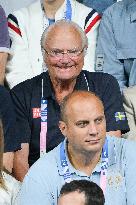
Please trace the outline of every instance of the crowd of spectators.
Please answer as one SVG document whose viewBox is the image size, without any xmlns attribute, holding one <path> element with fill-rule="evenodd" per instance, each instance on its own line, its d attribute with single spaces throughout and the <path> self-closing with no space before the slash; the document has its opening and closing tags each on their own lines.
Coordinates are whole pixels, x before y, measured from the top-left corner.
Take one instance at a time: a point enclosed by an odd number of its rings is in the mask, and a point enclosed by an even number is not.
<svg viewBox="0 0 136 205">
<path fill-rule="evenodd" d="M 136 205 L 135 193 L 136 189 L 135 175 L 136 165 L 135 155 L 136 147 L 136 65 L 135 25 L 136 21 L 136 0 L 51 0 L 25 0 L 20 3 L 15 1 L 0 1 L 0 205 L 42 205 L 82 204 L 115 205 Z M 90 189 L 94 187 L 94 192 Z"/>
</svg>

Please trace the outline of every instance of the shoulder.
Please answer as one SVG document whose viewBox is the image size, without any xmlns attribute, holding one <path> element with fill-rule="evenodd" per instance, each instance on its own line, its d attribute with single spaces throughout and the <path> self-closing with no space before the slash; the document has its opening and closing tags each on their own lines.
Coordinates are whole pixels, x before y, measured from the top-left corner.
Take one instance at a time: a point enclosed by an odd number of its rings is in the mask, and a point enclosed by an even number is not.
<svg viewBox="0 0 136 205">
<path fill-rule="evenodd" d="M 88 7 L 83 4 L 78 2 L 79 1 L 71 0 L 72 5 L 75 5 L 77 9 L 78 8 L 82 9 L 82 11 L 86 11 L 87 13 L 85 14 L 89 13 L 93 10 L 95 11 L 95 10 L 89 7 Z"/>
<path fill-rule="evenodd" d="M 23 93 L 21 92 L 28 94 L 28 93 L 30 94 L 35 87 L 41 86 L 42 80 L 42 76 L 43 78 L 44 73 L 43 73 L 39 75 L 30 79 L 26 80 L 25 81 L 20 83 L 11 89 L 11 93 Z"/>
<path fill-rule="evenodd" d="M 40 5 L 40 1 L 38 1 L 40 0 L 36 1 L 33 3 L 26 7 L 24 7 L 18 10 L 13 12 L 14 15 L 17 16 L 22 14 L 23 15 L 24 15 L 30 12 L 31 10 L 34 11 L 39 9 L 39 6 L 41 9 Z"/>
<path fill-rule="evenodd" d="M 124 13 L 124 2 L 122 1 L 118 1 L 120 2 L 117 2 L 108 7 L 104 12 L 102 18 L 102 20 L 105 20 L 107 18 L 116 19 L 122 14 L 122 10 Z"/>
<path fill-rule="evenodd" d="M 110 83 L 113 84 L 117 84 L 117 81 L 115 77 L 107 73 L 99 72 L 95 72 L 83 71 L 87 77 L 88 79 L 89 80 L 95 82 L 93 83 L 97 83 L 101 85 L 101 84 L 103 81 L 104 85 L 106 85 Z"/>
<path fill-rule="evenodd" d="M 24 21 L 29 22 L 31 17 L 32 19 L 34 15 L 35 17 L 36 13 L 41 13 L 38 11 L 41 11 L 40 1 L 39 0 L 31 4 L 27 7 L 25 7 L 13 12 L 14 13 L 10 14 L 9 13 L 8 20 L 12 19 L 10 20 L 14 21 L 16 20 L 17 22 L 17 19 L 23 23 Z M 30 14 L 34 13 L 33 14 L 33 15 Z"/>
<path fill-rule="evenodd" d="M 58 171 L 58 164 L 60 160 L 60 154 L 59 156 L 60 150 L 60 145 L 59 145 L 51 151 L 47 153 L 42 157 L 35 162 L 29 170 L 27 176 L 27 177 L 35 180 L 36 181 L 40 181 L 40 179 L 49 180 L 53 177 L 55 177 L 57 175 Z M 38 172 L 38 176 L 37 174 Z M 45 170 L 47 171 L 44 171 Z"/>
<path fill-rule="evenodd" d="M 132 140 L 130 140 L 122 138 L 112 137 L 108 137 L 108 139 L 109 145 L 113 147 L 114 146 L 116 152 L 117 160 L 123 159 L 121 160 L 125 161 L 124 160 L 127 162 L 128 160 L 131 164 L 133 162 L 130 160 L 134 159 L 136 162 L 135 158 L 136 154 L 136 141 Z"/>
<path fill-rule="evenodd" d="M 127 96 L 131 98 L 135 98 L 136 94 L 135 96 L 136 92 L 136 86 L 132 86 L 134 87 L 129 87 L 124 89 L 123 92 L 123 96 Z"/>
<path fill-rule="evenodd" d="M 84 29 L 86 30 L 86 34 L 87 33 L 91 30 L 96 28 L 99 24 L 101 16 L 92 8 L 86 6 L 76 1 L 72 0 L 71 1 L 72 7 L 74 11 L 73 14 L 75 17 L 74 19 L 78 19 L 78 24 L 80 25 L 84 24 Z M 79 20 L 79 12 L 77 11 L 80 11 L 80 17 L 81 17 Z M 89 25 L 89 29 L 88 27 Z"/>
</svg>

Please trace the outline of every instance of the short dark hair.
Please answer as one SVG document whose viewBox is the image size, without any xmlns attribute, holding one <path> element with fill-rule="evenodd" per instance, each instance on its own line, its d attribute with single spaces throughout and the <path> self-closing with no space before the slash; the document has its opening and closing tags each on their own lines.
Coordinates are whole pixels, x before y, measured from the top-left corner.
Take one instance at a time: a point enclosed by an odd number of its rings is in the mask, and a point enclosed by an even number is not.
<svg viewBox="0 0 136 205">
<path fill-rule="evenodd" d="M 70 194 L 68 193 L 74 192 L 76 191 L 80 193 L 84 193 L 85 197 L 85 205 L 104 205 L 105 201 L 104 195 L 102 189 L 95 183 L 91 181 L 83 180 L 74 180 L 69 183 L 64 184 L 61 189 L 60 194 L 60 198 L 63 195 Z"/>
</svg>

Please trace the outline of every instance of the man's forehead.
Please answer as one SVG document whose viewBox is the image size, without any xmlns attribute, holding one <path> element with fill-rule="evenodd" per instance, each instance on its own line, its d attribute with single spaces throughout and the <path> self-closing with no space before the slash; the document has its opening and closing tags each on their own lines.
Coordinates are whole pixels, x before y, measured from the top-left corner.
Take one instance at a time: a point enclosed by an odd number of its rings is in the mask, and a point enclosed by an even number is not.
<svg viewBox="0 0 136 205">
<path fill-rule="evenodd" d="M 70 40 L 74 39 L 76 41 L 82 41 L 81 35 L 80 35 L 79 31 L 75 28 L 71 26 L 67 26 L 65 25 L 64 27 L 60 26 L 56 26 L 51 29 L 47 35 L 46 42 L 47 45 L 49 43 L 47 42 L 53 41 L 51 42 L 56 42 L 54 41 L 58 42 L 58 43 L 63 41 L 66 42 L 66 40 L 70 39 Z"/>
<path fill-rule="evenodd" d="M 104 116 L 104 111 L 103 106 L 101 102 L 102 101 L 97 100 L 96 98 L 84 99 L 84 100 L 79 98 L 79 100 L 78 102 L 76 98 L 75 102 L 73 99 L 73 101 L 69 101 L 69 102 L 66 107 L 66 115 L 70 117 L 71 116 L 73 121 L 77 121 L 86 120 L 94 119 Z"/>
<path fill-rule="evenodd" d="M 58 205 L 85 205 L 85 196 L 83 192 L 79 193 L 78 191 L 73 191 L 75 192 L 71 192 L 67 194 L 65 194 L 61 197 L 60 198 Z"/>
<path fill-rule="evenodd" d="M 86 106 L 91 108 L 92 107 L 98 107 L 102 109 L 103 111 L 103 105 L 100 99 L 94 95 L 89 95 L 83 96 L 85 95 L 78 95 L 80 96 L 76 95 L 78 96 L 74 96 L 69 99 L 68 104 L 67 102 L 68 107 L 75 109 L 78 108 L 84 108 L 82 109 L 86 108 L 85 109 L 87 108 L 82 105 L 86 105 Z"/>
</svg>

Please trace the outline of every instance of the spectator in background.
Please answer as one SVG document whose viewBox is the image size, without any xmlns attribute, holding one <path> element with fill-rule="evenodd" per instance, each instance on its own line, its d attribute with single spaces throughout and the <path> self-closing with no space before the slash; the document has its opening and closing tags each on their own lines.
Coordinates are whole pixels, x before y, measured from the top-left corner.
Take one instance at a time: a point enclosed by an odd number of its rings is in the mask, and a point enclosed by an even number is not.
<svg viewBox="0 0 136 205">
<path fill-rule="evenodd" d="M 58 201 L 58 205 L 104 205 L 105 199 L 104 200 L 104 195 L 102 190 L 98 185 L 93 182 L 85 180 L 74 180 L 69 183 L 65 183 L 61 189 L 60 194 Z"/>
<path fill-rule="evenodd" d="M 132 86 L 136 84 L 136 42 L 136 34 L 135 36 L 136 30 L 136 0 L 124 0 L 116 3 L 110 7 L 104 12 L 101 23 L 99 33 L 96 55 L 96 71 L 106 72 L 114 76 L 118 81 L 121 91 L 126 87 Z"/>
<path fill-rule="evenodd" d="M 5 68 L 7 61 L 7 59 L 10 47 L 10 40 L 8 30 L 7 21 L 5 13 L 2 7 L 0 5 L 0 84 L 4 84 L 5 72 Z"/>
<path fill-rule="evenodd" d="M 11 174 L 13 166 L 14 151 L 18 150 L 21 148 L 20 139 L 17 133 L 17 131 L 16 120 L 14 111 L 13 106 L 11 99 L 11 97 L 9 93 L 6 89 L 6 88 L 0 85 L 0 116 L 3 124 L 4 138 L 4 147 L 3 164 L 4 166 Z"/>
<path fill-rule="evenodd" d="M 136 140 L 136 86 L 132 86 L 134 87 L 130 87 L 123 90 L 123 98 L 124 106 L 126 113 L 130 129 L 130 132 L 126 133 L 125 136 L 130 139 Z"/>
<path fill-rule="evenodd" d="M 22 141 L 22 149 L 16 152 L 16 175 L 21 181 L 29 168 L 44 152 L 48 152 L 58 145 L 64 138 L 64 137 L 60 131 L 58 125 L 60 117 L 60 104 L 64 97 L 75 90 L 87 90 L 95 92 L 102 100 L 104 104 L 105 113 L 107 121 L 107 132 L 111 135 L 120 137 L 122 133 L 128 132 L 128 126 L 124 111 L 121 94 L 116 79 L 112 76 L 107 74 L 84 71 L 82 71 L 84 62 L 84 58 L 87 48 L 87 38 L 83 30 L 75 23 L 71 21 L 61 20 L 50 26 L 43 34 L 41 42 L 43 53 L 43 58 L 48 69 L 49 70 L 36 77 L 19 84 L 12 89 L 11 93 L 16 112 L 18 127 L 20 131 L 19 136 Z"/>
<path fill-rule="evenodd" d="M 65 137 L 64 141 L 52 151 L 46 154 L 35 163 L 30 169 L 23 182 L 18 200 L 18 205 L 39 205 L 44 204 L 48 205 L 50 204 L 57 205 L 59 195 L 62 186 L 72 180 L 79 180 L 83 179 L 95 182 L 102 188 L 105 196 L 105 205 L 136 205 L 136 199 L 135 195 L 136 191 L 136 179 L 135 175 L 136 171 L 136 143 L 125 139 L 106 136 L 106 123 L 104 113 L 104 108 L 101 100 L 93 93 L 85 91 L 76 91 L 65 97 L 61 105 L 61 118 L 59 125 L 61 131 Z"/>
<path fill-rule="evenodd" d="M 18 192 L 20 188 L 20 182 L 19 182 L 12 177 L 12 176 L 8 174 L 4 171 L 3 170 L 3 166 L 2 162 L 3 156 L 3 138 L 4 138 L 3 134 L 3 130 L 1 120 L 0 121 L 0 205 L 14 205 L 15 199 Z"/>
<path fill-rule="evenodd" d="M 11 40 L 12 40 L 11 53 L 7 66 L 6 71 L 6 78 L 8 82 L 10 88 L 14 87 L 17 84 L 27 79 L 29 79 L 37 75 L 42 73 L 42 71 L 48 69 L 44 66 L 40 43 L 41 36 L 45 28 L 49 25 L 60 19 L 64 19 L 71 20 L 75 22 L 81 26 L 81 28 L 85 30 L 87 34 L 89 44 L 88 45 L 88 52 L 85 59 L 85 64 L 84 69 L 91 71 L 94 71 L 95 53 L 96 44 L 98 28 L 100 17 L 97 12 L 92 9 L 85 6 L 79 3 L 75 0 L 44 0 L 42 1 L 38 0 L 32 4 L 28 7 L 20 10 L 9 15 L 8 22 L 9 20 L 9 29 Z"/>
</svg>

